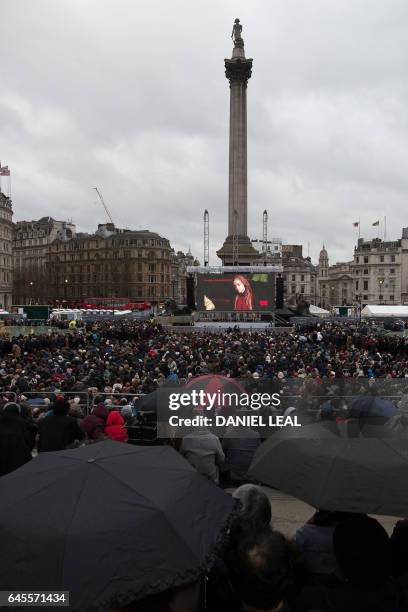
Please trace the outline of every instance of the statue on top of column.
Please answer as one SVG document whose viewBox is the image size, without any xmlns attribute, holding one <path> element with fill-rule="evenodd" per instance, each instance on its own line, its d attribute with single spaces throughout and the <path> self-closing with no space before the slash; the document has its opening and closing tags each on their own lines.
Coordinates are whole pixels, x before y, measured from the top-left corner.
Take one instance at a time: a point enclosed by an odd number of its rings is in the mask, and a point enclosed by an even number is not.
<svg viewBox="0 0 408 612">
<path fill-rule="evenodd" d="M 232 40 L 233 39 L 235 47 L 242 47 L 244 46 L 244 42 L 241 36 L 242 28 L 242 24 L 241 26 L 240 21 L 237 17 L 237 19 L 235 19 L 231 36 Z"/>
</svg>

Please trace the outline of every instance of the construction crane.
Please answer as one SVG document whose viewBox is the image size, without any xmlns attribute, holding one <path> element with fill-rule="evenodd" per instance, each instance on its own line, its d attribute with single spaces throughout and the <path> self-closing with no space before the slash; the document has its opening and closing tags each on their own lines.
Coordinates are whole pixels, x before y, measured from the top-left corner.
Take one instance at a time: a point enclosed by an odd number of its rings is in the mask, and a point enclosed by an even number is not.
<svg viewBox="0 0 408 612">
<path fill-rule="evenodd" d="M 114 226 L 114 222 L 109 210 L 104 200 L 102 195 L 97 187 L 96 186 L 92 188 L 96 191 L 99 198 L 103 206 L 107 216 L 111 224 L 112 223 Z"/>
</svg>

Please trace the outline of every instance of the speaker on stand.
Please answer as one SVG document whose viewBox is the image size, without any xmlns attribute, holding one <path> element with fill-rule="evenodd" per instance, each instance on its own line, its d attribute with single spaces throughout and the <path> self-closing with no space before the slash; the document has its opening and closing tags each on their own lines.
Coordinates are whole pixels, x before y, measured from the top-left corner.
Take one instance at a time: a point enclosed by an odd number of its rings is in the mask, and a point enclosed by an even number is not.
<svg viewBox="0 0 408 612">
<path fill-rule="evenodd" d="M 280 273 L 276 279 L 276 309 L 282 309 L 284 306 L 284 282 L 283 278 Z"/>
<path fill-rule="evenodd" d="M 191 273 L 187 278 L 186 282 L 187 282 L 186 288 L 187 298 L 187 307 L 192 310 L 195 310 L 195 284 L 194 277 Z"/>
</svg>

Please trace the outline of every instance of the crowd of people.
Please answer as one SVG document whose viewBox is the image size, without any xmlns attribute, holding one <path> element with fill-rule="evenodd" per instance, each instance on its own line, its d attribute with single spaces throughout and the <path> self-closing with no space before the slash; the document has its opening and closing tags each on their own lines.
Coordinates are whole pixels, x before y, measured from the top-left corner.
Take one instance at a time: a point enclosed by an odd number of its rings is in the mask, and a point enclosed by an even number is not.
<svg viewBox="0 0 408 612">
<path fill-rule="evenodd" d="M 11 391 L 22 395 L 26 392 L 121 392 L 125 394 L 152 392 L 170 376 L 183 380 L 206 373 L 215 373 L 233 377 L 280 378 L 298 377 L 302 378 L 337 379 L 357 377 L 392 378 L 408 378 L 408 338 L 392 335 L 380 335 L 373 329 L 358 323 L 343 325 L 333 323 L 295 330 L 291 333 L 275 334 L 270 330 L 245 333 L 235 328 L 219 334 L 213 334 L 202 331 L 175 333 L 157 324 L 148 322 L 113 322 L 107 321 L 87 325 L 82 329 L 64 333 L 57 330 L 51 333 L 0 339 L 0 391 Z"/>
<path fill-rule="evenodd" d="M 201 332 L 175 333 L 152 322 L 95 322 L 66 334 L 59 332 L 0 339 L 0 477 L 29 461 L 38 453 L 68 449 L 109 439 L 127 443 L 138 412 L 141 397 L 167 386 L 185 385 L 197 377 L 216 374 L 247 382 L 249 386 L 272 384 L 282 396 L 281 412 L 287 414 L 297 411 L 325 423 L 356 422 L 351 407 L 337 398 L 345 383 L 355 389 L 366 384 L 374 390 L 371 395 L 378 397 L 379 389 L 386 389 L 389 396 L 397 396 L 401 414 L 398 427 L 407 430 L 404 412 L 408 407 L 408 340 L 403 337 L 382 335 L 360 323 L 344 324 L 332 323 L 295 329 L 290 333 L 274 334 L 271 330 L 248 332 L 232 328 L 220 334 Z M 320 508 L 289 540 L 274 529 L 270 502 L 263 490 L 253 484 L 246 484 L 246 472 L 261 441 L 260 432 L 250 430 L 244 438 L 227 430 L 221 441 L 210 431 L 202 429 L 172 443 L 198 471 L 218 485 L 238 487 L 233 494 L 240 502 L 227 542 L 205 582 L 195 583 L 126 608 L 141 612 L 192 611 L 204 609 L 197 602 L 206 601 L 206 609 L 212 612 L 262 611 L 281 612 L 401 612 L 408 609 L 408 521 L 401 520 L 390 538 L 379 522 L 365 515 L 327 512 Z M 326 399 L 315 404 L 311 391 L 317 387 Z M 298 396 L 297 405 L 293 405 L 293 388 Z M 391 418 L 383 415 L 381 425 Z"/>
</svg>

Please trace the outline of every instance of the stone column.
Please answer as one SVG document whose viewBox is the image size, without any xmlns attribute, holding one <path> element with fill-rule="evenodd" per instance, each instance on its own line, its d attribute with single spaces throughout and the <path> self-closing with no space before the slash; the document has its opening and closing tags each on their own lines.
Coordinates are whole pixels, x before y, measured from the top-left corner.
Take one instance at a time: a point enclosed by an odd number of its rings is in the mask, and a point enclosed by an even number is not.
<svg viewBox="0 0 408 612">
<path fill-rule="evenodd" d="M 247 98 L 247 84 L 252 72 L 252 59 L 245 58 L 244 42 L 240 35 L 235 37 L 233 53 L 231 59 L 225 59 L 225 73 L 230 85 L 230 115 L 229 138 L 229 183 L 228 206 L 228 235 L 222 247 L 217 252 L 224 265 L 238 264 L 249 265 L 259 258 L 259 253 L 254 248 L 247 234 Z"/>
<path fill-rule="evenodd" d="M 235 47 L 232 59 L 225 59 L 226 75 L 230 83 L 230 128 L 229 151 L 229 193 L 228 208 L 229 212 L 228 223 L 228 234 L 232 236 L 235 232 L 240 236 L 247 236 L 247 107 L 246 100 L 247 82 L 251 75 L 252 65 L 252 59 L 245 59 L 244 49 Z"/>
</svg>

